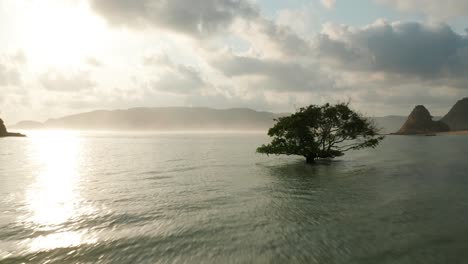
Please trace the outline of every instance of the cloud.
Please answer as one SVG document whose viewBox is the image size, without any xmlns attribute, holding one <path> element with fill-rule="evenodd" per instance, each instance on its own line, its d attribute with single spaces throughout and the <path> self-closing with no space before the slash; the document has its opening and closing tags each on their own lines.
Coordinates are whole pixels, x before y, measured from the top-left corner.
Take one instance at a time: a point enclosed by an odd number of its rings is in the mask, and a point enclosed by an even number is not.
<svg viewBox="0 0 468 264">
<path fill-rule="evenodd" d="M 323 89 L 331 89 L 335 88 L 335 82 L 324 72 L 322 72 L 320 67 L 315 64 L 301 64 L 297 62 L 292 62 L 270 59 L 266 59 L 251 57 L 236 56 L 231 54 L 222 56 L 213 61 L 213 66 L 220 70 L 226 76 L 230 78 L 240 78 L 245 77 L 250 78 L 251 89 L 259 89 L 283 91 L 311 91 Z"/>
<path fill-rule="evenodd" d="M 210 65 L 221 72 L 229 83 L 247 90 L 295 94 L 300 93 L 312 103 L 320 103 L 326 100 L 331 101 L 351 98 L 360 107 L 367 109 L 373 105 L 388 105 L 384 98 L 401 98 L 396 94 L 407 89 L 415 95 L 411 97 L 416 102 L 419 95 L 422 101 L 434 104 L 434 100 L 430 101 L 424 95 L 442 87 L 464 89 L 468 87 L 468 78 L 464 76 L 468 69 L 468 47 L 467 37 L 454 32 L 446 23 L 433 25 L 414 22 L 396 22 L 390 23 L 380 20 L 372 24 L 359 28 L 343 25 L 325 24 L 322 32 L 310 40 L 298 35 L 287 26 L 282 26 L 265 19 L 252 20 L 244 34 L 252 47 L 246 52 L 225 52 L 210 59 Z M 371 112 L 382 114 L 380 109 L 372 108 Z M 408 100 L 403 100 L 401 104 L 410 104 Z M 459 95 L 463 92 L 458 92 L 449 99 Z"/>
<path fill-rule="evenodd" d="M 440 105 L 467 92 L 468 84 L 468 35 L 456 32 L 447 24 L 429 24 L 414 22 L 390 22 L 380 21 L 363 27 L 329 24 L 322 25 L 314 10 L 319 1 L 309 5 L 310 9 L 278 10 L 276 18 L 272 19 L 263 16 L 256 6 L 257 0 L 87 0 L 92 11 L 100 16 L 116 29 L 122 27 L 129 29 L 107 32 L 114 43 L 119 43 L 115 49 L 100 54 L 100 58 L 84 57 L 79 61 L 87 71 L 50 70 L 38 75 L 25 69 L 29 59 L 21 52 L 0 58 L 0 86 L 10 85 L 2 90 L 10 98 L 21 98 L 12 96 L 14 92 L 24 92 L 13 86 L 46 88 L 42 89 L 28 89 L 37 105 L 45 105 L 39 96 L 57 102 L 57 109 L 72 109 L 118 108 L 122 106 L 195 105 L 212 107 L 243 106 L 279 111 L 293 111 L 294 107 L 314 103 L 334 102 L 351 98 L 357 109 L 373 112 L 395 114 L 409 104 L 426 103 Z M 449 0 L 445 2 L 454 4 L 457 8 L 443 6 L 437 1 L 410 0 L 406 1 L 374 0 L 410 12 L 421 10 L 431 16 L 456 16 L 467 11 L 463 2 Z M 163 52 L 163 56 L 149 56 L 138 62 L 138 55 Z M 326 8 L 333 8 L 336 1 L 321 1 Z M 436 91 L 450 91 L 450 96 L 442 96 Z M 186 36 L 177 36 L 169 32 L 177 32 Z M 43 107 L 44 116 L 50 112 Z M 146 30 L 155 28 L 157 33 Z"/>
<path fill-rule="evenodd" d="M 298 92 L 307 92 L 322 89 L 334 89 L 335 83 L 312 59 L 313 47 L 305 35 L 300 35 L 286 23 L 280 23 L 263 17 L 251 1 L 238 0 L 156 1 L 101 1 L 93 0 L 91 5 L 95 12 L 102 16 L 112 25 L 129 27 L 139 30 L 151 27 L 175 31 L 190 35 L 201 42 L 193 42 L 204 56 L 195 56 L 201 61 L 190 66 L 173 63 L 167 55 L 144 58 L 143 66 L 151 68 L 149 80 L 144 82 L 145 87 L 149 87 L 154 91 L 193 97 L 195 93 L 204 94 L 208 93 L 215 98 L 229 98 L 234 101 L 242 95 L 252 94 L 249 90 L 259 90 L 283 92 L 291 91 Z M 227 37 L 245 42 L 250 54 L 217 57 L 216 53 L 225 47 Z M 211 39 L 217 40 L 220 46 L 212 45 Z M 211 36 L 210 40 L 206 41 L 205 36 Z M 208 68 L 200 68 L 200 63 Z M 242 67 L 244 71 L 236 73 Z M 223 86 L 223 81 L 229 84 Z"/>
<path fill-rule="evenodd" d="M 249 2 L 242 0 L 193 0 L 189 1 L 183 0 L 140 0 L 136 1 L 120 0 L 90 0 L 91 6 L 96 12 L 104 17 L 109 23 L 119 26 L 126 26 L 136 28 L 142 28 L 150 26 L 165 28 L 191 35 L 195 35 L 199 36 L 208 35 L 223 30 L 227 27 L 238 17 L 250 17 L 258 15 L 258 11 Z"/>
<path fill-rule="evenodd" d="M 27 60 L 26 56 L 22 50 L 12 54 L 0 54 L 0 86 L 20 86 L 23 82 L 23 73 L 27 65 Z"/>
<path fill-rule="evenodd" d="M 333 9 L 336 3 L 336 0 L 320 0 L 320 1 L 322 5 L 323 6 L 327 9 Z"/>
<path fill-rule="evenodd" d="M 138 30 L 154 28 L 181 33 L 191 36 L 198 40 L 206 40 L 206 37 L 216 37 L 225 42 L 228 35 L 234 38 L 242 38 L 248 41 L 250 45 L 257 46 L 266 45 L 291 55 L 303 55 L 309 46 L 304 39 L 300 37 L 286 24 L 279 24 L 262 16 L 253 1 L 245 0 L 194 0 L 190 1 L 182 0 L 140 0 L 136 1 L 118 0 L 89 0 L 93 10 L 104 18 L 112 25 L 129 27 Z M 210 48 L 210 44 L 205 41 L 197 44 Z"/>
<path fill-rule="evenodd" d="M 466 14 L 468 14 L 468 1 L 464 0 L 447 0 L 443 1 L 437 0 L 375 0 L 376 2 L 390 6 L 402 11 L 411 12 L 422 13 L 430 17 L 442 20 L 457 17 L 466 17 Z"/>
<path fill-rule="evenodd" d="M 92 80 L 89 72 L 85 71 L 79 71 L 67 74 L 55 70 L 51 70 L 45 73 L 44 73 L 39 76 L 39 81 L 47 90 L 57 92 L 79 92 L 89 90 L 96 86 L 96 81 Z"/>
<path fill-rule="evenodd" d="M 246 31 L 251 34 L 247 37 L 253 46 L 256 46 L 256 42 L 260 41 L 261 44 L 275 48 L 275 52 L 281 53 L 285 56 L 307 56 L 310 52 L 310 43 L 295 32 L 288 26 L 278 24 L 270 20 L 262 18 L 259 18 L 251 22 L 251 26 L 252 32 Z"/>
<path fill-rule="evenodd" d="M 21 75 L 19 70 L 15 68 L 8 65 L 2 64 L 0 64 L 0 86 L 16 86 L 21 84 L 22 80 Z"/>
<path fill-rule="evenodd" d="M 317 40 L 318 52 L 323 59 L 328 59 L 345 69 L 359 71 L 380 72 L 418 78 L 422 80 L 434 80 L 444 78 L 464 78 L 468 69 L 468 37 L 455 33 L 447 24 L 441 24 L 434 26 L 413 22 L 402 22 L 388 23 L 381 20 L 371 25 L 359 29 L 347 27 L 341 27 L 337 30 L 332 27 L 327 28 Z"/>
<path fill-rule="evenodd" d="M 198 72 L 193 68 L 181 65 L 177 65 L 179 66 L 172 68 L 172 70 L 167 72 L 161 76 L 158 80 L 153 82 L 151 85 L 155 90 L 162 91 L 175 94 L 187 94 L 192 93 L 208 86 L 209 86 L 200 76 Z"/>
<path fill-rule="evenodd" d="M 280 26 L 287 27 L 291 28 L 295 33 L 304 38 L 312 36 L 316 34 L 321 27 L 321 23 L 316 9 L 312 6 L 308 6 L 298 9 L 285 9 L 278 11 L 277 16 L 275 23 Z"/>
<path fill-rule="evenodd" d="M 243 53 L 226 52 L 210 60 L 211 65 L 225 76 L 229 82 L 251 90 L 255 90 L 294 94 L 301 93 L 306 99 L 304 104 L 351 99 L 360 109 L 366 109 L 372 114 L 383 114 L 396 110 L 389 105 L 404 107 L 419 103 L 427 103 L 440 109 L 440 105 L 464 94 L 463 89 L 468 88 L 468 79 L 465 74 L 468 69 L 468 36 L 458 34 L 447 24 L 426 24 L 415 22 L 397 22 L 389 23 L 381 20 L 360 28 L 343 25 L 326 24 L 323 31 L 310 41 L 296 35 L 285 26 L 284 30 L 299 40 L 291 41 L 287 38 L 278 37 L 274 30 L 258 30 L 259 34 L 249 34 L 253 49 Z M 443 97 L 435 91 L 446 89 L 456 92 Z M 411 100 L 401 100 L 399 104 L 394 103 L 403 97 L 405 92 L 411 93 Z M 428 94 L 432 94 L 435 99 L 429 100 Z M 297 46 L 291 43 L 302 43 Z M 298 48 L 296 53 L 293 47 Z"/>
<path fill-rule="evenodd" d="M 157 91 L 173 94 L 184 95 L 191 94 L 195 92 L 199 92 L 204 88 L 212 86 L 206 82 L 201 76 L 200 72 L 193 67 L 174 63 L 170 59 L 166 54 L 159 56 L 151 56 L 143 58 L 143 65 L 154 69 L 160 76 L 155 80 L 151 80 L 149 86 L 153 89 Z"/>
<path fill-rule="evenodd" d="M 207 37 L 218 37 L 223 38 L 230 34 L 235 37 L 247 38 L 253 46 L 258 41 L 264 43 L 269 41 L 269 44 L 290 54 L 299 54 L 306 51 L 308 44 L 286 25 L 278 24 L 274 21 L 262 17 L 258 9 L 251 1 L 245 0 L 194 0 L 190 1 L 182 0 L 141 0 L 137 1 L 117 0 L 89 0 L 94 11 L 103 17 L 111 24 L 117 26 L 124 26 L 139 30 L 149 28 L 156 28 L 185 34 L 202 41 Z M 242 27 L 236 29 L 232 28 L 239 25 Z M 205 41 L 202 45 L 207 45 Z M 240 21 L 244 23 L 235 23 Z"/>
</svg>

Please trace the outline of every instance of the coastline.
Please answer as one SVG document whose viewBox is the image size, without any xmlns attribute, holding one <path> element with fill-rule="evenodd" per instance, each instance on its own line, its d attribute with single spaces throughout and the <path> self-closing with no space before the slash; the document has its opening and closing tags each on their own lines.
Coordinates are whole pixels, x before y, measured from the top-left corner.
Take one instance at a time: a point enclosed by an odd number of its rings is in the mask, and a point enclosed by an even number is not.
<svg viewBox="0 0 468 264">
<path fill-rule="evenodd" d="M 468 135 L 468 130 L 462 130 L 460 131 L 453 131 L 445 132 L 437 133 L 437 135 Z"/>
<path fill-rule="evenodd" d="M 5 134 L 2 134 L 1 133 L 0 138 L 13 137 L 26 137 L 26 135 L 19 133 L 9 133 Z"/>
<path fill-rule="evenodd" d="M 468 130 L 462 130 L 460 131 L 450 131 L 446 132 L 430 133 L 409 134 L 403 134 L 395 133 L 383 134 L 381 135 L 388 136 L 434 136 L 453 135 L 460 135 L 460 136 L 464 135 L 468 135 Z"/>
</svg>

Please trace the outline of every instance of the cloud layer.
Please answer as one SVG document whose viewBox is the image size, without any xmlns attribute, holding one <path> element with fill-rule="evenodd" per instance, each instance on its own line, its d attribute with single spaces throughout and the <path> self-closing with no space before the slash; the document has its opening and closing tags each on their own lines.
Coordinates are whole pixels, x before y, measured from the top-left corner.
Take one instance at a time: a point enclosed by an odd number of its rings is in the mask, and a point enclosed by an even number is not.
<svg viewBox="0 0 468 264">
<path fill-rule="evenodd" d="M 8 108 L 14 102 L 30 102 L 34 105 L 47 105 L 65 113 L 71 108 L 75 111 L 102 108 L 116 108 L 128 106 L 190 105 L 224 107 L 246 106 L 262 110 L 289 111 L 306 104 L 351 100 L 356 108 L 373 115 L 403 114 L 415 104 L 428 104 L 439 107 L 466 95 L 468 86 L 468 33 L 460 33 L 449 24 L 439 21 L 449 17 L 455 17 L 468 13 L 468 5 L 463 1 L 448 0 L 443 3 L 435 0 L 375 0 L 375 3 L 407 12 L 417 13 L 422 12 L 432 19 L 416 22 L 409 22 L 379 20 L 364 26 L 347 25 L 330 22 L 319 24 L 320 19 L 310 19 L 312 14 L 301 10 L 280 10 L 277 16 L 265 16 L 255 0 L 136 0 L 88 0 L 89 12 L 107 22 L 110 42 L 100 53 L 90 54 L 83 58 L 82 64 L 66 68 L 48 67 L 32 70 L 34 64 L 21 52 L 0 56 L 0 88 L 8 94 Z M 316 1 L 317 10 L 328 14 L 339 8 L 334 1 Z M 312 21 L 317 21 L 313 31 L 307 27 Z M 3 96 L 0 107 L 7 107 Z M 289 18 L 294 18 L 293 24 L 288 22 Z M 150 56 L 153 52 L 160 55 Z"/>
<path fill-rule="evenodd" d="M 75 72 L 66 74 L 59 72 L 55 70 L 52 70 L 47 72 L 40 75 L 39 78 L 40 83 L 48 90 L 58 92 L 70 92 L 77 93 L 89 90 L 95 87 L 96 83 L 92 79 L 89 72 L 83 71 Z"/>
<path fill-rule="evenodd" d="M 410 77 L 415 77 L 425 80 L 432 80 L 442 78 L 464 78 L 468 69 L 468 38 L 456 33 L 446 24 L 431 26 L 415 22 L 401 23 L 403 22 L 390 23 L 379 21 L 373 24 L 357 30 L 347 27 L 341 27 L 337 30 L 331 27 L 320 36 L 318 42 L 319 51 L 322 57 L 331 59 L 338 62 L 340 66 L 346 69 L 398 74 Z"/>
<path fill-rule="evenodd" d="M 149 27 L 154 26 L 168 29 L 193 35 L 206 35 L 221 31 L 231 24 L 238 17 L 243 17 L 247 18 L 257 16 L 257 10 L 248 2 L 241 0 L 193 0 L 189 1 L 183 0 L 140 0 L 136 1 L 120 0 L 91 0 L 91 6 L 111 24 L 133 27 Z"/>
</svg>

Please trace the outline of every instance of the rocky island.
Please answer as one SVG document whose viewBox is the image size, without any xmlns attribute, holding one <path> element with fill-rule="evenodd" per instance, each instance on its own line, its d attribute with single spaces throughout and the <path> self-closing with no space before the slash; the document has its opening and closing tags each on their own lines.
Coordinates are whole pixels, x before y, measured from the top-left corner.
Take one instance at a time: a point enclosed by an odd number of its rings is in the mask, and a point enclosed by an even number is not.
<svg viewBox="0 0 468 264">
<path fill-rule="evenodd" d="M 434 121 L 429 111 L 422 105 L 417 105 L 411 113 L 406 121 L 399 131 L 394 134 L 397 135 L 411 135 L 426 134 L 426 135 L 450 131 L 450 127 L 443 122 L 439 121 Z"/>
<path fill-rule="evenodd" d="M 8 132 L 4 123 L 2 119 L 0 119 L 0 138 L 3 137 L 26 137 L 25 135 L 18 133 L 12 133 Z"/>
<path fill-rule="evenodd" d="M 464 131 L 468 130 L 468 98 L 464 98 L 456 103 L 452 108 L 447 115 L 442 118 L 441 121 L 448 125 L 450 127 L 451 131 Z"/>
</svg>

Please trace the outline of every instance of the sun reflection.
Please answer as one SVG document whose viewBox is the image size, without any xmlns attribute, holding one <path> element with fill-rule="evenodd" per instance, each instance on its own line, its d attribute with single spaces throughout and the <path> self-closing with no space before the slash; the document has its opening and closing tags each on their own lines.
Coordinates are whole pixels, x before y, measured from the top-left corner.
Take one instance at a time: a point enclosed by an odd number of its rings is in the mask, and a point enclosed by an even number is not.
<svg viewBox="0 0 468 264">
<path fill-rule="evenodd" d="M 66 132 L 48 132 L 34 137 L 35 155 L 41 165 L 42 169 L 38 171 L 35 183 L 28 189 L 27 198 L 31 214 L 30 220 L 36 224 L 42 226 L 58 225 L 73 217 L 77 200 L 79 195 L 76 190 L 77 184 L 79 180 L 78 165 L 80 157 L 80 145 L 79 138 L 74 134 Z"/>
<path fill-rule="evenodd" d="M 35 237 L 30 243 L 31 251 L 38 248 L 45 249 L 51 249 L 61 247 L 67 247 L 76 245 L 82 242 L 82 234 L 75 232 L 66 231 L 73 227 L 73 221 L 77 219 L 85 212 L 90 209 L 84 206 L 80 193 L 80 165 L 82 158 L 82 143 L 78 133 L 70 132 L 54 131 L 56 132 L 43 132 L 36 134 L 31 137 L 33 142 L 32 158 L 35 159 L 40 168 L 37 172 L 34 181 L 29 187 L 26 194 L 27 209 L 28 213 L 22 221 L 24 223 L 28 223 L 29 227 L 37 231 L 50 231 L 54 233 L 45 236 Z"/>
<path fill-rule="evenodd" d="M 41 236 L 35 239 L 29 243 L 29 248 L 33 251 L 38 251 L 50 249 L 60 248 L 73 247 L 78 246 L 84 243 L 95 243 L 97 239 L 85 238 L 86 234 L 82 233 L 74 232 L 62 232 L 60 233 L 56 233 L 49 235 L 45 236 Z"/>
</svg>

